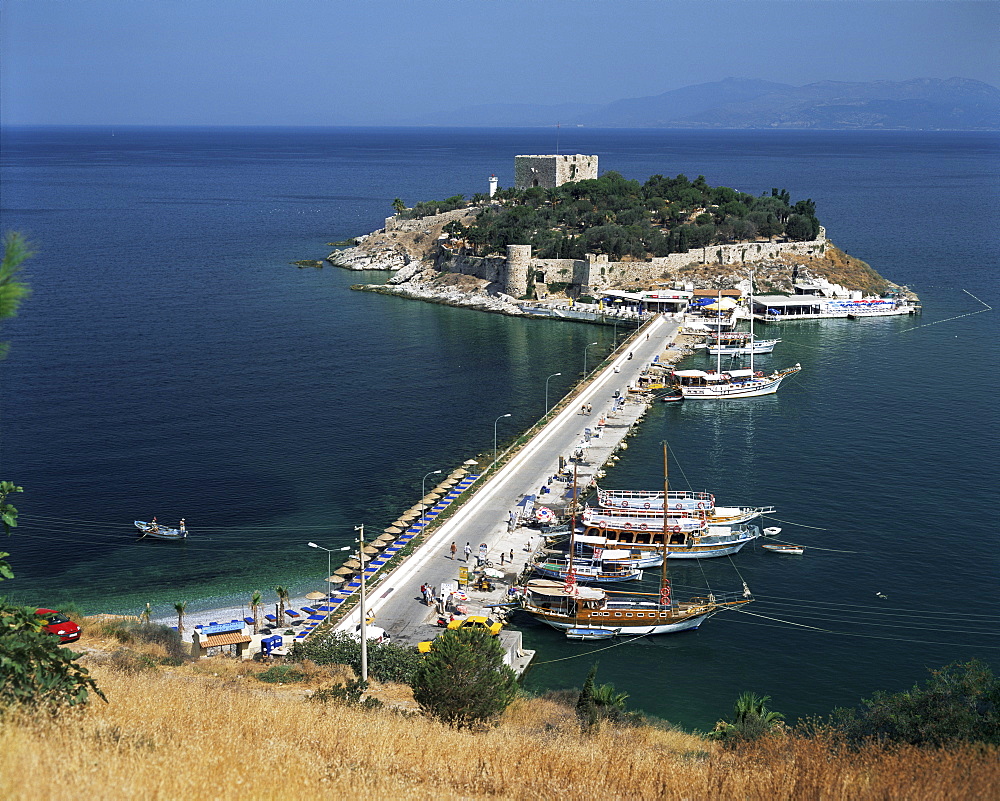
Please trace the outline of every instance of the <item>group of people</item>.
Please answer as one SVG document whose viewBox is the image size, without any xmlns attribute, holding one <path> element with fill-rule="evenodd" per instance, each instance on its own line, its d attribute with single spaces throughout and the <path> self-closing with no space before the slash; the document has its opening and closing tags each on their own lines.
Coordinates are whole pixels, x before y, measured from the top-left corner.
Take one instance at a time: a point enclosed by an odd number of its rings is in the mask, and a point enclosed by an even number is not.
<svg viewBox="0 0 1000 801">
<path fill-rule="evenodd" d="M 580 414 L 587 415 L 591 414 L 593 409 L 592 404 L 586 403 L 582 405 Z"/>
</svg>

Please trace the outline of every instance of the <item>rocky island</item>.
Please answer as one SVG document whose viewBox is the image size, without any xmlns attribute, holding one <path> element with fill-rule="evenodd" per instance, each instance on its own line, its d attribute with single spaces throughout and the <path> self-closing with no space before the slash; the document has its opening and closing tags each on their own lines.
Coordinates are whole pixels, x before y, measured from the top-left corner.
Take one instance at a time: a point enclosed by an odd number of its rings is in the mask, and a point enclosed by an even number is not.
<svg viewBox="0 0 1000 801">
<path fill-rule="evenodd" d="M 866 263 L 843 252 L 828 240 L 810 199 L 792 203 L 787 191 L 774 189 L 758 198 L 726 187 L 710 187 L 703 178 L 653 176 L 642 185 L 611 171 L 597 178 L 597 156 L 519 156 L 515 158 L 516 187 L 498 191 L 493 180 L 490 194 L 419 203 L 408 210 L 397 200 L 397 214 L 387 219 L 384 228 L 356 239 L 354 245 L 329 254 L 328 263 L 351 270 L 386 270 L 393 273 L 385 284 L 358 284 L 352 288 L 511 315 L 530 315 L 543 305 L 595 303 L 604 293 L 614 290 L 634 293 L 749 288 L 748 277 L 754 271 L 754 291 L 777 295 L 796 295 L 807 285 L 828 297 L 878 297 L 889 293 L 915 300 L 910 291 L 883 278 Z"/>
</svg>

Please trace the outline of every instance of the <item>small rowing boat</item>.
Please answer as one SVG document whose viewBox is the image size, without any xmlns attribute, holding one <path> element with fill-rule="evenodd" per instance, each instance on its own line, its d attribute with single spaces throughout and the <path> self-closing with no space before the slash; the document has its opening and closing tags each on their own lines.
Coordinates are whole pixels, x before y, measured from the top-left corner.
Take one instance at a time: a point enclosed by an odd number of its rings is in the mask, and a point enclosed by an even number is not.
<svg viewBox="0 0 1000 801">
<path fill-rule="evenodd" d="M 153 522 L 140 521 L 136 520 L 134 524 L 138 531 L 141 537 L 150 537 L 167 540 L 181 540 L 186 538 L 188 533 L 183 518 L 180 522 L 179 528 L 176 529 L 163 526 L 158 523 L 154 520 Z"/>
<path fill-rule="evenodd" d="M 567 629 L 566 634 L 567 639 L 587 641 L 592 641 L 609 639 L 617 635 L 617 630 L 611 629 L 586 626 Z"/>
<path fill-rule="evenodd" d="M 794 555 L 802 555 L 804 552 L 804 547 L 799 545 L 789 544 L 766 543 L 761 545 L 762 549 L 775 553 Z"/>
</svg>

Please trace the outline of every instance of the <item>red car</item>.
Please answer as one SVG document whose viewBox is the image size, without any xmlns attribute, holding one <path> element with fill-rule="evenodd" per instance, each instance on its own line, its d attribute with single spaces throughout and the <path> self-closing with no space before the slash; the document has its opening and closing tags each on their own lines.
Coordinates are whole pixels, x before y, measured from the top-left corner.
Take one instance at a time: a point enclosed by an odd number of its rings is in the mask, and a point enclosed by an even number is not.
<svg viewBox="0 0 1000 801">
<path fill-rule="evenodd" d="M 59 637 L 62 643 L 74 642 L 81 637 L 81 628 L 66 616 L 56 610 L 40 608 L 36 610 L 36 615 L 45 618 L 44 630 Z"/>
</svg>

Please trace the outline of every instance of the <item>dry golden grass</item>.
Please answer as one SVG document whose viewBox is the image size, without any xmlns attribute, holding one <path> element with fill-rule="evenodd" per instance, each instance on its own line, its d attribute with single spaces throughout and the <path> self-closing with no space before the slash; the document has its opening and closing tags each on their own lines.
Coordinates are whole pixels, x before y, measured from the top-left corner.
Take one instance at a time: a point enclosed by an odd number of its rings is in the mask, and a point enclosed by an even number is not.
<svg viewBox="0 0 1000 801">
<path fill-rule="evenodd" d="M 302 698 L 301 685 L 278 689 L 251 679 L 235 662 L 212 660 L 215 676 L 186 667 L 130 676 L 96 664 L 93 670 L 110 703 L 97 701 L 81 714 L 54 722 L 9 719 L 0 731 L 0 797 L 7 799 L 154 799 L 201 798 L 236 799 L 305 798 L 360 791 L 379 799 L 479 798 L 550 799 L 598 797 L 677 799 L 964 799 L 989 797 L 1000 783 L 997 754 L 966 749 L 944 752 L 905 750 L 895 753 L 840 754 L 819 742 L 786 738 L 746 752 L 727 752 L 696 737 L 651 727 L 629 730 L 606 729 L 590 737 L 581 736 L 571 710 L 550 700 L 517 700 L 498 728 L 483 732 L 455 731 L 418 716 L 311 703 Z M 386 692 L 405 698 L 407 692 L 392 686 Z M 337 681 L 330 673 L 316 681 Z"/>
</svg>

